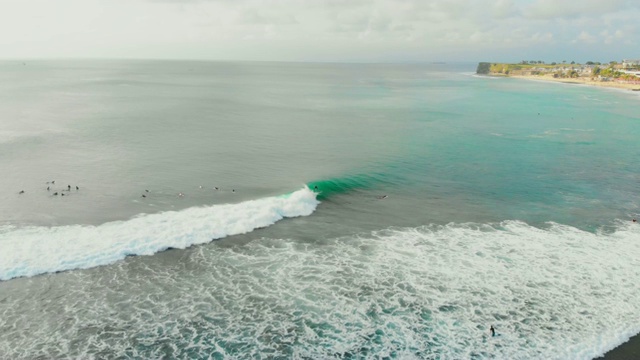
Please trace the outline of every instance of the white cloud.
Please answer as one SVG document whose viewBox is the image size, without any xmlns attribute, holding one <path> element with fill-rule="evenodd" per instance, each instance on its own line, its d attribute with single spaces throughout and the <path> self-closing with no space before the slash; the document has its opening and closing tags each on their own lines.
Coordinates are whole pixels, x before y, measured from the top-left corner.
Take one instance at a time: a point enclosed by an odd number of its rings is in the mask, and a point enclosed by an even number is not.
<svg viewBox="0 0 640 360">
<path fill-rule="evenodd" d="M 638 9 L 637 1 L 633 0 L 590 0 L 570 1 L 548 0 L 537 0 L 525 9 L 524 14 L 531 18 L 545 19 L 562 18 L 570 18 L 584 16 L 594 16 L 599 17 L 605 14 L 610 13 L 624 11 L 631 8 Z"/>
<path fill-rule="evenodd" d="M 237 59 L 256 60 L 346 60 L 377 61 L 402 57 L 408 60 L 466 60 L 510 53 L 535 58 L 555 52 L 557 57 L 572 57 L 574 53 L 587 52 L 593 44 L 608 44 L 607 51 L 613 56 L 633 56 L 628 49 L 640 36 L 637 23 L 640 10 L 635 0 L 583 0 L 579 3 L 556 0 L 280 0 L 57 0 L 2 0 L 4 11 L 0 12 L 0 57 L 133 57 Z"/>
<path fill-rule="evenodd" d="M 597 37 L 590 34 L 586 31 L 582 31 L 578 36 L 575 41 L 576 42 L 590 43 L 591 44 L 596 42 L 597 41 Z"/>
<path fill-rule="evenodd" d="M 239 17 L 239 22 L 246 24 L 263 24 L 282 25 L 286 25 L 297 24 L 298 22 L 294 16 L 290 14 L 286 13 L 270 13 L 265 11 L 261 12 L 255 9 L 248 9 L 240 12 Z"/>
<path fill-rule="evenodd" d="M 552 33 L 548 32 L 540 33 L 541 32 L 537 32 L 531 36 L 531 40 L 536 43 L 552 44 L 554 41 L 554 37 Z"/>
<path fill-rule="evenodd" d="M 493 16 L 498 19 L 503 19 L 509 17 L 514 16 L 519 12 L 513 0 L 497 0 L 493 5 L 492 12 Z"/>
</svg>

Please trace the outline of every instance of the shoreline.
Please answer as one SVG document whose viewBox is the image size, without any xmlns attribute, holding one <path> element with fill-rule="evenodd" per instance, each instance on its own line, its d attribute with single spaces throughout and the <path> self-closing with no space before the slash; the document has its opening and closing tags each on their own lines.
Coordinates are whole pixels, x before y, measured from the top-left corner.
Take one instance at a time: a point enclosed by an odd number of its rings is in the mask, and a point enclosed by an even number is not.
<svg viewBox="0 0 640 360">
<path fill-rule="evenodd" d="M 541 75 L 506 75 L 505 77 L 517 78 L 520 79 L 544 81 L 556 82 L 570 84 L 575 84 L 584 85 L 607 88 L 621 89 L 628 90 L 640 93 L 640 83 L 636 84 L 628 83 L 624 83 L 613 81 L 593 81 L 589 78 L 555 78 L 551 76 Z"/>
<path fill-rule="evenodd" d="M 603 355 L 593 360 L 623 360 L 640 359 L 640 334 L 631 337 L 628 341 L 607 352 Z"/>
</svg>

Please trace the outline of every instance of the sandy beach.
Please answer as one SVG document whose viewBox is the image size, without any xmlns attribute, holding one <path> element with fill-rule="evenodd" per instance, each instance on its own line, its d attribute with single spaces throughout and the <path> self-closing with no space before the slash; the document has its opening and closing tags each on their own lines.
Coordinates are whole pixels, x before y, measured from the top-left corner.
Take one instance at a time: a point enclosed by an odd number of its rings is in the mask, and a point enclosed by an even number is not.
<svg viewBox="0 0 640 360">
<path fill-rule="evenodd" d="M 633 90 L 640 91 L 640 81 L 637 83 L 627 83 L 615 81 L 592 81 L 591 78 L 555 78 L 550 75 L 508 75 L 508 77 L 518 78 L 531 80 L 548 81 L 559 82 L 564 83 L 579 84 L 593 86 L 612 88 Z"/>
</svg>

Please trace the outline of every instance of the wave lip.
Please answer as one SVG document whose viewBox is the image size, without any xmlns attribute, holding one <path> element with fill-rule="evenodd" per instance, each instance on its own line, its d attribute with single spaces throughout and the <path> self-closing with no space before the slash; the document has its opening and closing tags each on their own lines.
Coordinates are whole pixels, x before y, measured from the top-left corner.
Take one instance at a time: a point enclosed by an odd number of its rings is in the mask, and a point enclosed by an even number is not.
<svg viewBox="0 0 640 360">
<path fill-rule="evenodd" d="M 285 196 L 270 197 L 233 204 L 208 206 L 141 216 L 125 221 L 110 222 L 97 226 L 88 226 L 78 225 L 54 227 L 37 227 L 17 228 L 10 226 L 0 227 L 0 245 L 3 250 L 0 254 L 0 281 L 14 278 L 75 269 L 84 269 L 112 263 L 132 255 L 151 255 L 169 248 L 186 248 L 190 246 L 205 243 L 228 236 L 247 233 L 259 228 L 267 227 L 284 218 L 310 215 L 319 203 L 314 192 L 306 187 Z"/>
</svg>

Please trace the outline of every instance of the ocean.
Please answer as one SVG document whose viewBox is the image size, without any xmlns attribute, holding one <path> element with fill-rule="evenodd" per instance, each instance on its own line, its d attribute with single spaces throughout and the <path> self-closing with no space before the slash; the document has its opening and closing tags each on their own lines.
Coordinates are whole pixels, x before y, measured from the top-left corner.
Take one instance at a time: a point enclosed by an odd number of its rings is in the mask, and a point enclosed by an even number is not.
<svg viewBox="0 0 640 360">
<path fill-rule="evenodd" d="M 365 64 L 84 60 L 0 61 L 0 359 L 162 359 L 593 359 L 640 331 L 640 225 L 631 221 L 640 216 L 640 97 L 635 93 L 573 85 L 474 76 L 475 64 Z"/>
</svg>

